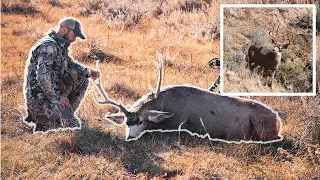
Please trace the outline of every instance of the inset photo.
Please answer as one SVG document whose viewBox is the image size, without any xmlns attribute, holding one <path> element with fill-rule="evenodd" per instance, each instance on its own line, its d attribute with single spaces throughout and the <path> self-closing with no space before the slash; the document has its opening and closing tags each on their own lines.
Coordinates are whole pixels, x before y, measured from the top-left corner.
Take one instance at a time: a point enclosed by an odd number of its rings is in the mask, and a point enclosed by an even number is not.
<svg viewBox="0 0 320 180">
<path fill-rule="evenodd" d="M 248 5 L 241 4 L 237 5 L 221 5 L 221 93 L 225 95 L 230 95 L 275 96 L 312 96 L 316 95 L 316 78 L 315 31 L 315 5 Z"/>
</svg>

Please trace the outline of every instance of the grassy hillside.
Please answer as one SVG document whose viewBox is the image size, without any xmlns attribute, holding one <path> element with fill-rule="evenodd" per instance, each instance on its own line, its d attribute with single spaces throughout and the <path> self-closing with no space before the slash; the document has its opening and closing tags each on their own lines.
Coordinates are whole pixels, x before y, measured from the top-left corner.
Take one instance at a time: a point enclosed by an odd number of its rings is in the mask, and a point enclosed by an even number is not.
<svg viewBox="0 0 320 180">
<path fill-rule="evenodd" d="M 136 141 L 128 142 L 124 141 L 125 127 L 111 124 L 104 120 L 103 116 L 114 109 L 107 106 L 97 106 L 91 94 L 92 85 L 77 114 L 87 125 L 83 130 L 76 132 L 59 132 L 46 135 L 32 134 L 32 129 L 21 122 L 26 114 L 23 93 L 24 71 L 30 48 L 51 28 L 56 28 L 59 19 L 69 16 L 73 16 L 81 20 L 84 31 L 88 38 L 86 41 L 79 41 L 72 48 L 71 54 L 79 61 L 94 68 L 96 58 L 104 59 L 100 66 L 102 73 L 103 86 L 112 98 L 121 100 L 126 104 L 131 104 L 138 98 L 148 92 L 148 84 L 155 86 L 157 79 L 157 72 L 153 64 L 157 50 L 165 55 L 165 67 L 164 86 L 175 84 L 191 84 L 207 89 L 220 72 L 205 67 L 210 58 L 219 57 L 219 9 L 221 3 L 245 3 L 250 1 L 231 0 L 218 2 L 189 0 L 185 1 L 137 1 L 121 0 L 116 2 L 107 0 L 72 1 L 54 0 L 2 0 L 1 5 L 1 158 L 1 178 L 7 179 L 182 179 L 320 179 L 320 115 L 320 96 L 304 98 L 300 97 L 253 97 L 278 111 L 283 121 L 282 133 L 285 138 L 282 142 L 264 145 L 256 144 L 227 144 L 194 137 L 186 133 L 147 133 Z M 320 40 L 318 36 L 317 43 L 318 48 Z"/>
<path fill-rule="evenodd" d="M 224 58 L 226 65 L 232 67 L 232 71 L 239 77 L 244 74 L 241 78 L 241 82 L 236 82 L 227 77 L 225 82 L 228 86 L 227 91 L 235 92 L 238 87 L 238 92 L 312 92 L 312 15 L 312 8 L 226 8 L 224 14 Z M 248 50 L 251 45 L 261 45 L 267 47 L 270 51 L 275 47 L 272 43 L 268 32 L 272 30 L 272 34 L 276 39 L 278 44 L 284 44 L 290 42 L 290 46 L 282 51 L 282 61 L 275 75 L 276 84 L 277 88 L 274 89 L 263 87 L 260 78 L 262 75 L 251 77 L 247 66 L 248 56 Z M 259 84 L 254 88 L 250 87 L 253 84 Z M 259 73 L 255 71 L 255 76 Z"/>
</svg>

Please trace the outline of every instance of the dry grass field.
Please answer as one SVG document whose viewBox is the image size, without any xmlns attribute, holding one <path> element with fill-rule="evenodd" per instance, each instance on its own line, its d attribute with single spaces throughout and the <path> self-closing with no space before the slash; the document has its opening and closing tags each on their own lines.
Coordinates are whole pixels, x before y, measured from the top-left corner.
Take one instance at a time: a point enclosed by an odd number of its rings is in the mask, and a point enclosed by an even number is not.
<svg viewBox="0 0 320 180">
<path fill-rule="evenodd" d="M 219 16 L 221 3 L 252 3 L 253 1 L 236 0 L 216 1 L 177 0 L 169 1 L 120 0 L 115 2 L 110 0 L 69 0 L 1 0 L 1 175 L 2 179 L 320 179 L 320 96 L 310 97 L 251 97 L 262 102 L 278 111 L 283 121 L 283 141 L 271 144 L 227 144 L 194 137 L 186 133 L 146 133 L 136 141 L 125 142 L 125 127 L 112 125 L 103 119 L 105 113 L 116 110 L 107 106 L 98 106 L 91 95 L 92 83 L 77 115 L 88 125 L 79 132 L 57 132 L 45 135 L 32 134 L 32 129 L 23 123 L 22 119 L 26 115 L 23 91 L 24 71 L 30 48 L 51 28 L 56 28 L 58 22 L 61 18 L 71 16 L 78 18 L 82 23 L 83 29 L 87 37 L 86 41 L 78 41 L 72 48 L 71 55 L 80 62 L 94 68 L 96 58 L 104 59 L 100 66 L 102 73 L 103 86 L 112 98 L 121 99 L 124 104 L 130 104 L 148 92 L 148 84 L 155 86 L 157 79 L 156 69 L 153 65 L 157 51 L 165 55 L 165 72 L 163 86 L 178 84 L 190 84 L 207 89 L 220 72 L 205 66 L 211 58 L 219 57 L 220 35 Z M 305 3 L 305 0 L 269 1 L 262 0 L 258 3 Z M 320 37 L 317 37 L 317 48 L 320 44 Z M 319 88 L 319 72 L 317 78 Z"/>
</svg>

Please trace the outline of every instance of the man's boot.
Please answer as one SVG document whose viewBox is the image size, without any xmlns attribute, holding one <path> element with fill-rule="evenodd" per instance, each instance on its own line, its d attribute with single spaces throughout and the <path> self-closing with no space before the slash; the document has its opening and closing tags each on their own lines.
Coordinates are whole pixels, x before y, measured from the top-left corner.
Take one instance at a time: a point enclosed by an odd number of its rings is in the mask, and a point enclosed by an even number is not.
<svg viewBox="0 0 320 180">
<path fill-rule="evenodd" d="M 35 123 L 35 122 L 32 117 L 30 112 L 28 110 L 27 112 L 27 117 L 23 120 L 26 122 L 31 123 Z"/>
</svg>

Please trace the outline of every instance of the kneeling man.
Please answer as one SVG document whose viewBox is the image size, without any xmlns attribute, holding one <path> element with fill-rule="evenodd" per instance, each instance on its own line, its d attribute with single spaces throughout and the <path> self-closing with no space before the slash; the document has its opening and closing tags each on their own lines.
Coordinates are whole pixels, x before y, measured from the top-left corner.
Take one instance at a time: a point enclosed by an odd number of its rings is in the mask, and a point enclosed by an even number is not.
<svg viewBox="0 0 320 180">
<path fill-rule="evenodd" d="M 81 129 L 81 123 L 75 113 L 85 95 L 89 82 L 88 78 L 92 77 L 94 79 L 99 78 L 99 72 L 89 68 L 73 60 L 73 58 L 69 56 L 69 47 L 71 43 L 75 42 L 77 37 L 84 39 L 86 38 L 82 32 L 80 22 L 74 18 L 65 18 L 60 21 L 57 30 L 50 30 L 47 36 L 38 41 L 32 48 L 28 58 L 25 75 L 24 90 L 28 114 L 24 121 L 26 124 L 34 126 L 34 132 L 45 132 L 57 129 Z"/>
</svg>

